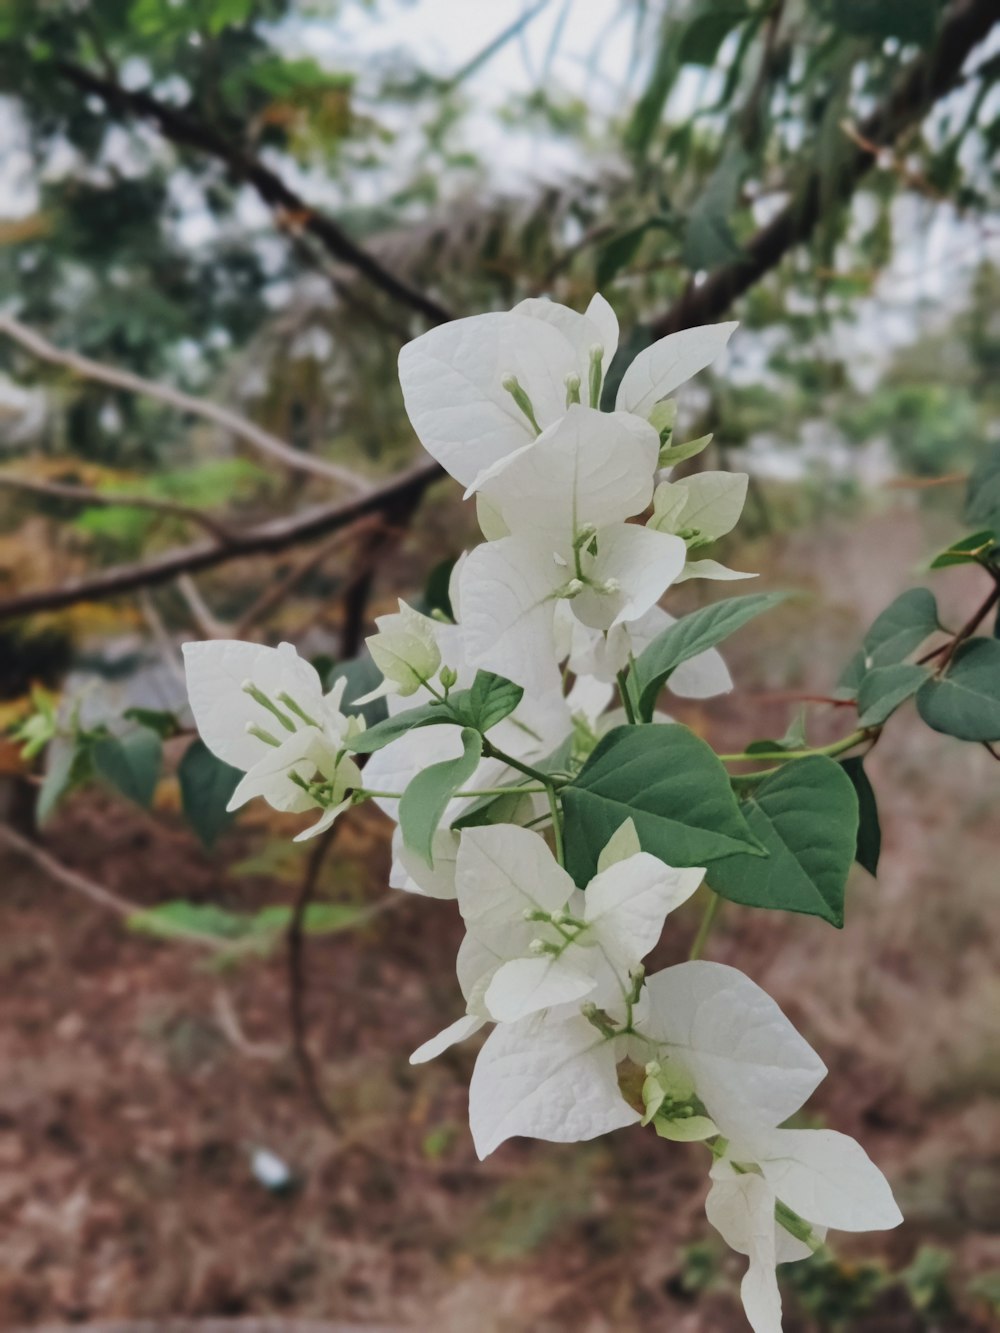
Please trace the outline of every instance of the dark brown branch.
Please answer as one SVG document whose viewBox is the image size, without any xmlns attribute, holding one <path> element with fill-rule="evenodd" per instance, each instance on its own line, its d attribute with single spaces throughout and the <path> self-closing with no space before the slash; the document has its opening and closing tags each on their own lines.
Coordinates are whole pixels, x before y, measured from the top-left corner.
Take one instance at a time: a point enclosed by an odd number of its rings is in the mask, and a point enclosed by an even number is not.
<svg viewBox="0 0 1000 1333">
<path fill-rule="evenodd" d="M 446 322 L 454 316 L 445 306 L 387 270 L 372 254 L 352 240 L 334 219 L 310 206 L 267 165 L 190 112 L 172 107 L 141 91 L 126 90 L 121 85 L 73 63 L 63 60 L 54 62 L 56 72 L 82 92 L 96 96 L 118 114 L 152 120 L 166 138 L 177 145 L 203 152 L 223 163 L 237 180 L 252 185 L 263 200 L 289 223 L 316 239 L 331 257 L 347 265 L 393 299 L 423 316 L 431 325 Z"/>
<path fill-rule="evenodd" d="M 887 101 L 862 122 L 857 131 L 867 147 L 855 146 L 839 177 L 838 194 L 845 201 L 876 162 L 870 147 L 888 147 L 908 128 L 918 122 L 931 106 L 958 84 L 966 58 L 1000 20 L 996 0 L 960 0 L 951 6 L 933 49 L 912 61 L 900 77 Z M 790 250 L 809 239 L 820 221 L 822 198 L 820 166 L 811 170 L 794 200 L 749 240 L 741 258 L 716 269 L 700 284 L 691 283 L 679 300 L 650 326 L 654 337 L 658 337 L 720 318 L 740 296 L 783 260 Z"/>
<path fill-rule="evenodd" d="M 385 513 L 401 502 L 418 501 L 426 488 L 443 474 L 438 464 L 429 459 L 356 499 L 310 509 L 293 517 L 274 520 L 243 530 L 227 543 L 203 542 L 168 551 L 149 560 L 114 567 L 56 586 L 0 599 L 0 622 L 46 610 L 54 610 L 86 601 L 102 600 L 175 579 L 178 575 L 213 568 L 248 556 L 272 554 L 328 535 L 372 514 Z"/>
</svg>

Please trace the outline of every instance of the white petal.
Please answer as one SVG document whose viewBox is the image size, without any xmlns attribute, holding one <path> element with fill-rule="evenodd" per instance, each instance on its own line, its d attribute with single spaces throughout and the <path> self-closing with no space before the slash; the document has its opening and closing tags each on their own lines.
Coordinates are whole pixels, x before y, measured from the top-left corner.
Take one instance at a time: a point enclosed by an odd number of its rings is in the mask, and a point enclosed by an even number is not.
<svg viewBox="0 0 1000 1333">
<path fill-rule="evenodd" d="M 452 829 L 442 827 L 437 830 L 432 841 L 433 869 L 422 857 L 411 852 L 403 843 L 401 831 L 398 827 L 393 831 L 392 845 L 393 859 L 389 880 L 390 887 L 417 894 L 443 900 L 452 900 L 456 897 L 455 876 L 459 837 Z"/>
<path fill-rule="evenodd" d="M 614 579 L 620 586 L 619 592 L 605 596 L 587 588 L 572 601 L 574 612 L 585 625 L 606 630 L 640 617 L 651 608 L 682 571 L 686 557 L 686 546 L 680 538 L 635 525 L 622 523 L 602 531 L 599 536 L 598 552 L 591 574 L 598 583 Z"/>
<path fill-rule="evenodd" d="M 529 298 L 515 306 L 512 313 L 543 320 L 558 328 L 577 351 L 577 372 L 581 377 L 582 393 L 586 398 L 591 347 L 599 343 L 603 348 L 602 371 L 606 372 L 617 348 L 618 338 L 618 322 L 613 310 L 604 298 L 595 293 L 584 315 L 549 299 Z"/>
<path fill-rule="evenodd" d="M 262 797 L 277 810 L 298 813 L 316 807 L 317 802 L 289 778 L 292 772 L 308 780 L 313 777 L 320 762 L 328 757 L 329 746 L 322 734 L 313 728 L 305 728 L 301 731 L 291 734 L 277 747 L 270 747 L 258 741 L 257 759 L 237 785 L 227 805 L 227 810 L 234 811 L 254 798 Z"/>
<path fill-rule="evenodd" d="M 585 314 L 587 320 L 597 328 L 599 336 L 597 340 L 604 348 L 603 368 L 606 373 L 617 349 L 619 338 L 619 324 L 613 308 L 600 293 L 595 293 L 587 307 Z"/>
<path fill-rule="evenodd" d="M 811 1130 L 776 1130 L 767 1136 L 768 1155 L 760 1160 L 761 1170 L 779 1198 L 803 1218 L 818 1225 L 845 1231 L 889 1230 L 903 1220 L 887 1181 L 859 1143 L 850 1137 L 832 1130 Z"/>
<path fill-rule="evenodd" d="M 741 1295 L 747 1319 L 755 1333 L 781 1333 L 781 1300 L 776 1278 L 777 1259 L 773 1192 L 760 1176 L 749 1174 L 732 1179 L 715 1181 L 706 1201 L 707 1218 L 731 1248 L 749 1257 L 749 1267 L 741 1285 Z"/>
<path fill-rule="evenodd" d="M 747 474 L 722 471 L 707 471 L 692 475 L 679 482 L 661 482 L 654 495 L 654 514 L 650 524 L 659 530 L 676 533 L 698 533 L 703 541 L 715 540 L 731 531 L 738 521 L 744 506 L 749 478 Z"/>
<path fill-rule="evenodd" d="M 339 814 L 349 807 L 351 801 L 345 800 L 334 806 L 327 809 L 315 823 L 295 836 L 293 841 L 300 842 L 310 840 L 324 832 L 332 826 Z"/>
<path fill-rule="evenodd" d="M 650 502 L 658 452 L 658 437 L 652 427 L 637 417 L 619 413 L 610 414 L 574 404 L 558 422 L 482 486 L 483 492 L 500 510 L 507 526 L 513 534 L 543 532 L 551 548 L 571 560 L 573 535 L 587 524 L 602 525 L 617 523 L 644 510 Z"/>
<path fill-rule="evenodd" d="M 557 863 L 543 838 L 538 834 L 514 825 L 496 825 L 466 829 L 462 835 L 458 856 L 456 879 L 459 907 L 469 931 L 477 933 L 515 922 L 522 923 L 525 910 L 558 911 L 567 903 L 575 887 L 571 878 Z"/>
<path fill-rule="evenodd" d="M 464 565 L 460 581 L 465 649 L 470 662 L 493 670 L 523 686 L 529 693 L 544 694 L 558 688 L 559 674 L 553 639 L 554 592 L 565 580 L 565 572 L 544 557 L 544 552 L 511 536 L 483 544 L 472 551 Z"/>
<path fill-rule="evenodd" d="M 633 970 L 659 940 L 666 916 L 690 897 L 699 886 L 705 873 L 703 868 L 679 869 L 670 867 L 647 853 L 640 852 L 600 872 L 589 884 L 586 891 L 585 919 L 591 925 L 613 964 L 628 970 Z"/>
<path fill-rule="evenodd" d="M 485 993 L 484 1004 L 491 1017 L 498 1022 L 513 1022 L 537 1012 L 581 999 L 595 989 L 596 979 L 592 974 L 577 965 L 564 954 L 557 958 L 550 955 L 514 959 L 505 963 L 495 972 Z"/>
<path fill-rule="evenodd" d="M 544 321 L 509 312 L 480 315 L 439 326 L 404 346 L 399 356 L 399 373 L 407 414 L 424 447 L 456 479 L 468 486 L 482 470 L 533 439 L 536 434 L 501 382 L 506 375 L 514 374 L 531 400 L 536 418 L 542 430 L 565 412 L 565 376 L 577 368 L 576 350 L 560 331 Z"/>
<path fill-rule="evenodd" d="M 233 640 L 216 640 L 183 644 L 188 697 L 199 733 L 206 746 L 221 760 L 246 771 L 261 757 L 263 742 L 246 732 L 247 724 L 257 724 L 281 738 L 285 735 L 280 723 L 264 708 L 250 698 L 242 688 L 247 679 L 275 701 L 281 691 L 290 694 L 307 712 L 320 710 L 323 691 L 316 670 L 286 642 L 275 648 Z"/>
<path fill-rule="evenodd" d="M 597 864 L 597 872 L 603 872 L 623 861 L 640 853 L 641 847 L 633 819 L 629 818 L 622 823 L 608 841 L 599 854 Z"/>
<path fill-rule="evenodd" d="M 470 1087 L 470 1122 L 477 1153 L 482 1159 L 511 1136 L 522 1135 L 558 1142 L 583 1141 L 639 1121 L 640 1115 L 623 1099 L 617 1084 L 614 1042 L 608 1041 L 582 1017 L 557 1021 L 545 1015 L 535 1015 L 518 1022 L 496 1026 L 479 1054 Z"/>
<path fill-rule="evenodd" d="M 712 363 L 725 347 L 737 324 L 728 322 L 679 331 L 660 340 L 638 354 L 624 374 L 617 395 L 616 408 L 647 417 L 657 401 L 666 397 L 695 374 Z"/>
<path fill-rule="evenodd" d="M 613 698 L 615 693 L 614 686 L 608 681 L 598 679 L 590 675 L 577 675 L 566 700 L 571 713 L 583 717 L 589 725 L 594 725 Z"/>
<path fill-rule="evenodd" d="M 756 572 L 744 572 L 731 569 L 712 559 L 701 559 L 687 562 L 682 572 L 674 582 L 680 583 L 695 578 L 701 578 L 719 581 L 736 581 L 759 577 Z"/>
<path fill-rule="evenodd" d="M 668 1044 L 688 1071 L 710 1115 L 727 1137 L 736 1137 L 748 1127 L 772 1128 L 796 1112 L 826 1074 L 825 1066 L 768 995 L 743 974 L 730 966 L 695 960 L 666 969 L 648 979 L 645 990 L 650 1012 L 643 1028 L 648 1036 Z"/>
<path fill-rule="evenodd" d="M 419 1064 L 427 1062 L 435 1058 L 453 1045 L 467 1039 L 483 1026 L 486 1020 L 474 1015 L 464 1015 L 418 1048 L 410 1055 L 409 1064 Z"/>
</svg>

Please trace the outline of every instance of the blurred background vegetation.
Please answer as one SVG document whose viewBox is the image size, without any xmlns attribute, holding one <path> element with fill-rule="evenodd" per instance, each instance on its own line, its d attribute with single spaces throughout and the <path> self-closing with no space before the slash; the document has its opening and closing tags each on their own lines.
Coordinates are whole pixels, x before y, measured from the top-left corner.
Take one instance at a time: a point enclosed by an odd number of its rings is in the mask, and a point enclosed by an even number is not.
<svg viewBox="0 0 1000 1333">
<path fill-rule="evenodd" d="M 374 811 L 344 832 L 327 864 L 309 864 L 287 840 L 295 823 L 257 810 L 231 826 L 217 813 L 220 776 L 198 760 L 184 715 L 177 647 L 187 637 L 291 638 L 326 670 L 350 669 L 372 620 L 399 595 L 440 597 L 438 569 L 474 537 L 454 489 L 421 464 L 395 379 L 398 346 L 433 323 L 546 294 L 580 309 L 599 288 L 619 313 L 626 357 L 671 329 L 738 316 L 730 363 L 681 395 L 683 435 L 715 434 L 707 465 L 749 470 L 752 493 L 731 562 L 816 595 L 737 642 L 737 695 L 682 714 L 715 742 L 782 733 L 803 694 L 829 695 L 865 624 L 959 534 L 963 477 L 1000 437 L 1000 12 L 991 0 L 333 0 L 4 0 L 0 7 L 0 728 L 2 848 L 3 1121 L 12 1145 L 0 1155 L 0 1311 L 8 1324 L 267 1315 L 384 1329 L 737 1329 L 734 1266 L 704 1224 L 697 1160 L 628 1138 L 566 1150 L 520 1143 L 475 1166 L 463 1120 L 468 1051 L 415 1074 L 405 1056 L 453 1007 L 454 924 L 446 906 L 385 899 L 386 829 Z M 773 990 L 833 1070 L 818 1117 L 861 1135 L 898 1184 L 909 1222 L 899 1233 L 786 1271 L 790 1329 L 993 1329 L 1000 1313 L 997 982 L 996 763 L 907 723 L 902 715 L 875 756 L 885 844 L 878 884 L 860 873 L 846 934 L 732 910 L 712 951 Z M 980 593 L 961 567 L 932 575 L 959 624 Z M 831 706 L 810 721 L 821 740 L 840 725 Z"/>
</svg>

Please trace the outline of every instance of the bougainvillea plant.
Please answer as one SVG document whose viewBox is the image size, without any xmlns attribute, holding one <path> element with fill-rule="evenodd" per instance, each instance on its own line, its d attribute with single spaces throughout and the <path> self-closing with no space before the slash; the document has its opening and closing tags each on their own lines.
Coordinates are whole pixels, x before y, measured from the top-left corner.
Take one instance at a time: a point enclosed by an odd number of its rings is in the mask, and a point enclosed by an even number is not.
<svg viewBox="0 0 1000 1333">
<path fill-rule="evenodd" d="M 261 796 L 277 809 L 318 815 L 299 837 L 312 837 L 357 803 L 374 800 L 396 823 L 391 884 L 412 893 L 455 899 L 467 930 L 456 963 L 466 1010 L 410 1057 L 420 1063 L 489 1025 L 470 1086 L 470 1125 L 480 1158 L 516 1134 L 566 1143 L 641 1124 L 668 1140 L 705 1143 L 709 1220 L 748 1263 L 741 1296 L 756 1333 L 781 1329 L 776 1266 L 820 1248 L 827 1228 L 856 1231 L 894 1227 L 901 1219 L 888 1184 L 857 1142 L 833 1130 L 784 1128 L 825 1076 L 824 1064 L 769 997 L 740 971 L 696 957 L 647 977 L 643 964 L 673 912 L 707 880 L 712 891 L 699 951 L 720 895 L 753 906 L 808 912 L 840 924 L 845 880 L 859 843 L 858 783 L 834 757 L 863 744 L 879 721 L 820 751 L 767 746 L 750 755 L 720 756 L 692 731 L 658 711 L 663 690 L 703 698 L 732 687 L 716 643 L 779 599 L 774 594 L 728 598 L 676 621 L 658 603 L 683 579 L 747 579 L 703 554 L 740 517 L 746 476 L 709 471 L 671 482 L 669 469 L 708 442 L 676 443 L 670 394 L 724 351 L 733 323 L 674 333 L 636 356 L 607 405 L 604 382 L 619 339 L 611 306 L 597 295 L 583 315 L 546 300 L 455 322 L 416 339 L 401 352 L 400 373 L 408 414 L 423 445 L 474 498 L 485 541 L 458 561 L 450 582 L 451 617 L 425 615 L 406 604 L 381 620 L 367 646 L 384 682 L 363 698 L 350 698 L 343 677 L 331 691 L 295 650 L 222 640 L 185 645 L 189 700 L 203 741 L 218 758 L 244 772 L 230 805 Z M 860 689 L 882 664 L 875 647 L 853 669 Z M 369 727 L 357 708 L 385 696 L 389 716 Z M 895 695 L 917 669 L 888 658 Z M 725 763 L 750 759 L 757 769 L 732 777 Z"/>
</svg>

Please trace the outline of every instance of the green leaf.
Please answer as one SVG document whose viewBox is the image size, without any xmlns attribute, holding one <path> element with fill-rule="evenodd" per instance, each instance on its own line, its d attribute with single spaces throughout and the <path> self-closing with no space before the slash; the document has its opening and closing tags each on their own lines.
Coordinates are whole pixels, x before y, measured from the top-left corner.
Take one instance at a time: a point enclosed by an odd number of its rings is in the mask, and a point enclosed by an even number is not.
<svg viewBox="0 0 1000 1333">
<path fill-rule="evenodd" d="M 693 272 L 712 269 L 718 265 L 738 260 L 742 254 L 731 229 L 729 220 L 737 205 L 743 178 L 750 164 L 750 158 L 742 147 L 733 142 L 726 151 L 708 181 L 704 190 L 687 215 L 682 251 L 682 261 Z"/>
<path fill-rule="evenodd" d="M 988 529 L 1000 538 L 1000 446 L 994 446 L 984 453 L 971 472 L 967 488 L 964 515 L 967 522 L 977 528 Z"/>
<path fill-rule="evenodd" d="M 449 708 L 442 702 L 434 702 L 404 710 L 387 718 L 350 739 L 349 746 L 354 753 L 363 754 L 373 753 L 413 730 L 427 726 L 444 724 L 457 725 L 456 719 Z"/>
<path fill-rule="evenodd" d="M 199 740 L 195 740 L 187 749 L 178 767 L 178 775 L 183 813 L 199 839 L 205 847 L 210 849 L 221 831 L 230 823 L 235 814 L 226 808 L 242 776 L 241 771 L 221 761 Z"/>
<path fill-rule="evenodd" d="M 432 725 L 448 724 L 471 728 L 484 734 L 515 710 L 523 695 L 523 688 L 504 678 L 486 671 L 478 671 L 470 690 L 452 692 L 447 702 L 436 701 L 400 712 L 359 734 L 350 744 L 355 753 L 364 754 L 373 753 L 412 730 Z"/>
<path fill-rule="evenodd" d="M 147 809 L 152 800 L 162 765 L 162 742 L 156 733 L 145 728 L 129 734 L 122 738 L 108 737 L 96 741 L 92 748 L 92 758 L 97 773 L 126 797 Z"/>
<path fill-rule="evenodd" d="M 859 725 L 865 727 L 882 725 L 897 708 L 914 695 L 931 673 L 927 668 L 919 665 L 896 664 L 872 669 L 863 676 L 858 693 Z"/>
<path fill-rule="evenodd" d="M 447 806 L 456 791 L 471 778 L 480 760 L 482 751 L 482 738 L 475 730 L 462 729 L 463 754 L 457 758 L 433 764 L 416 775 L 408 785 L 399 803 L 399 822 L 405 845 L 433 866 L 432 841 Z"/>
<path fill-rule="evenodd" d="M 935 598 L 929 590 L 921 587 L 908 590 L 895 600 L 874 621 L 864 637 L 862 649 L 849 662 L 838 683 L 838 693 L 846 697 L 855 697 L 866 673 L 873 668 L 901 663 L 932 634 L 940 629 Z"/>
<path fill-rule="evenodd" d="M 938 0 L 832 0 L 829 19 L 838 31 L 881 41 L 889 37 L 926 46 L 933 41 L 937 28 L 939 8 Z"/>
<path fill-rule="evenodd" d="M 568 869 L 578 885 L 585 886 L 595 873 L 600 852 L 626 819 L 633 819 L 642 848 L 673 866 L 703 866 L 740 853 L 760 853 L 760 848 L 738 808 L 727 772 L 711 748 L 680 723 L 617 727 L 602 739 L 576 778 L 561 790 L 565 821 Z"/>
<path fill-rule="evenodd" d="M 689 442 L 677 444 L 671 444 L 661 447 L 658 460 L 658 467 L 663 468 L 669 467 L 695 456 L 703 451 L 712 441 L 714 436 L 710 433 Z"/>
<path fill-rule="evenodd" d="M 352 700 L 364 696 L 382 684 L 383 676 L 366 651 L 363 655 L 334 665 L 325 686 L 330 689 L 341 678 L 346 678 L 348 683 L 344 696 L 346 710 L 360 713 L 365 719 L 367 726 L 371 728 L 385 720 L 388 716 L 385 698 L 381 697 L 359 707 L 353 705 Z"/>
<path fill-rule="evenodd" d="M 841 766 L 852 783 L 858 800 L 859 818 L 855 860 L 872 875 L 876 876 L 881 849 L 881 831 L 875 795 L 863 765 L 863 759 L 857 755 L 839 761 Z"/>
<path fill-rule="evenodd" d="M 712 3 L 704 12 L 696 14 L 685 27 L 679 43 L 679 58 L 682 64 L 695 64 L 708 67 L 714 66 L 722 43 L 732 30 L 750 15 L 745 3 Z"/>
<path fill-rule="evenodd" d="M 46 770 L 39 793 L 35 813 L 37 823 L 41 828 L 51 817 L 59 802 L 81 779 L 80 767 L 89 768 L 90 762 L 89 747 L 79 747 L 74 739 L 56 738 L 49 747 L 46 756 Z"/>
<path fill-rule="evenodd" d="M 954 543 L 931 562 L 929 568 L 933 570 L 962 564 L 979 563 L 981 559 L 988 557 L 997 545 L 997 538 L 991 530 L 982 530 Z"/>
<path fill-rule="evenodd" d="M 459 723 L 485 733 L 514 711 L 523 697 L 523 688 L 500 676 L 487 671 L 478 670 L 471 689 L 450 695 L 449 705 Z"/>
<path fill-rule="evenodd" d="M 165 939 L 189 938 L 194 935 L 231 943 L 235 946 L 251 946 L 254 954 L 266 954 L 277 944 L 291 922 L 294 908 L 287 905 L 268 906 L 251 913 L 235 913 L 211 903 L 196 903 L 186 900 L 173 900 L 133 914 L 126 921 L 131 930 Z M 369 917 L 368 909 L 352 905 L 315 903 L 308 906 L 303 919 L 303 928 L 309 934 L 329 934 L 352 928 Z"/>
<path fill-rule="evenodd" d="M 840 928 L 843 923 L 844 889 L 856 850 L 859 819 L 858 799 L 851 781 L 840 765 L 826 756 L 814 756 L 785 764 L 752 788 L 742 807 L 752 833 L 768 851 L 769 857 L 736 856 L 721 862 L 710 871 L 710 886 L 722 896 L 743 905 L 816 915 Z"/>
<path fill-rule="evenodd" d="M 127 720 L 134 721 L 139 725 L 153 731 L 163 739 L 168 739 L 178 734 L 180 727 L 176 716 L 172 712 L 135 707 L 131 707 L 124 710 L 123 717 Z"/>
<path fill-rule="evenodd" d="M 955 653 L 945 675 L 940 678 L 932 677 L 921 686 L 916 697 L 918 712 L 926 724 L 935 730 L 963 740 L 983 742 L 1000 740 L 1000 641 L 993 638 L 975 638 L 961 645 Z"/>
<path fill-rule="evenodd" d="M 650 719 L 659 692 L 672 671 L 684 662 L 722 641 L 756 616 L 785 600 L 788 593 L 767 593 L 722 600 L 683 617 L 660 634 L 641 654 L 635 664 L 634 671 L 640 702 L 640 711 L 644 719 Z"/>
</svg>

